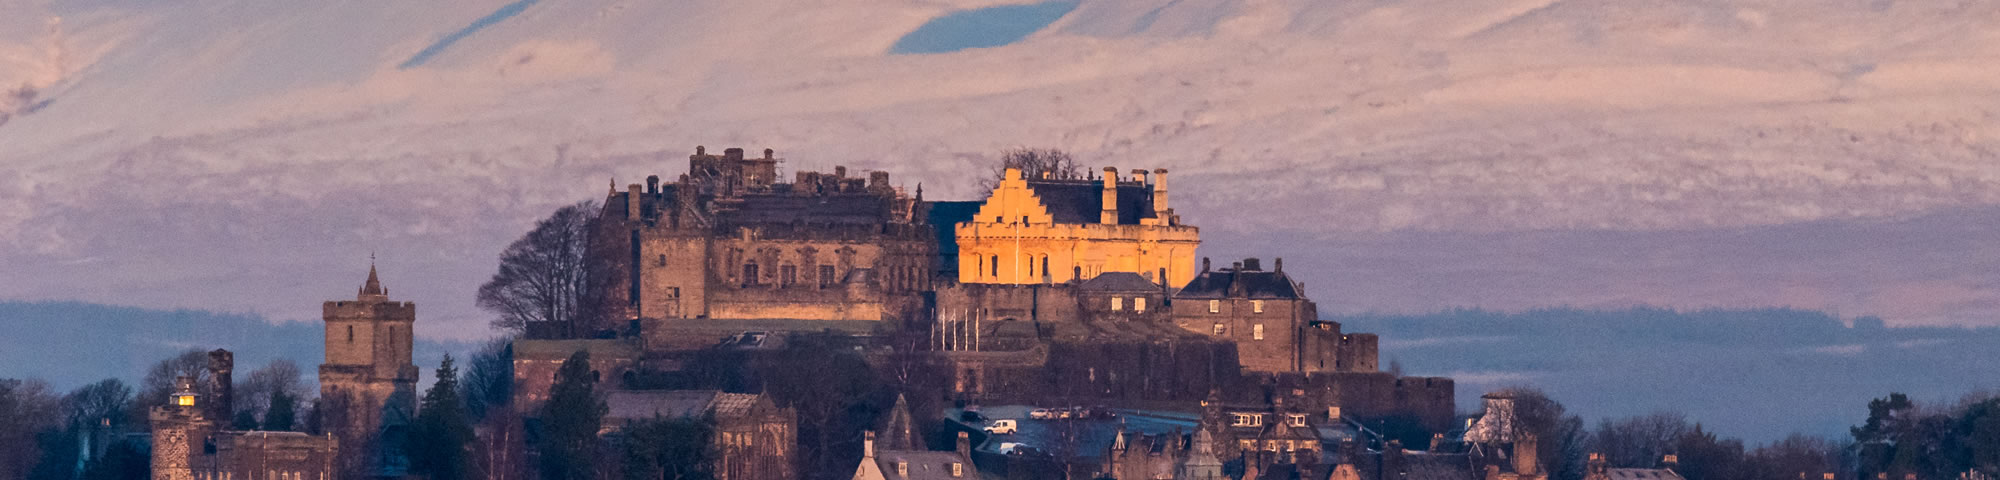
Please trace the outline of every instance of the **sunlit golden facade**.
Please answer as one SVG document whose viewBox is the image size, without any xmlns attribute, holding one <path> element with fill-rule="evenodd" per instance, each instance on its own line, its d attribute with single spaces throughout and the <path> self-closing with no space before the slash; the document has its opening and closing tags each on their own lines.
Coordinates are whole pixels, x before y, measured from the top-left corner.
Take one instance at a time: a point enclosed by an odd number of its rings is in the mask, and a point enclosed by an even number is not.
<svg viewBox="0 0 2000 480">
<path fill-rule="evenodd" d="M 1104 272 L 1131 272 L 1175 288 L 1184 285 L 1196 275 L 1195 255 L 1200 243 L 1198 228 L 1181 224 L 1167 204 L 1166 170 L 1135 170 L 1128 180 L 1120 180 L 1115 168 L 1105 167 L 1102 177 L 1091 179 L 1024 179 L 1020 170 L 1009 168 L 972 220 L 956 224 L 959 283 L 1010 284 L 1062 283 L 1075 279 L 1087 280 Z"/>
</svg>

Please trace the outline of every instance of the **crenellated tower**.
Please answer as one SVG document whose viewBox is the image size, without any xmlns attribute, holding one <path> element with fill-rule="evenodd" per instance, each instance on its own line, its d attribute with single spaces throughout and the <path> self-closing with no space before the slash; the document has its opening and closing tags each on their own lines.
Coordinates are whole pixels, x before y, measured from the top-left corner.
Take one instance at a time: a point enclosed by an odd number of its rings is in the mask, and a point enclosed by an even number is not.
<svg viewBox="0 0 2000 480">
<path fill-rule="evenodd" d="M 328 301 L 323 304 L 325 331 L 325 362 L 319 368 L 324 432 L 338 437 L 342 447 L 337 462 L 344 478 L 371 475 L 384 468 L 382 454 L 384 430 L 393 430 L 398 422 L 413 417 L 416 409 L 416 387 L 419 371 L 412 361 L 412 330 L 415 318 L 415 303 L 391 301 L 372 263 L 367 278 L 353 301 Z"/>
</svg>

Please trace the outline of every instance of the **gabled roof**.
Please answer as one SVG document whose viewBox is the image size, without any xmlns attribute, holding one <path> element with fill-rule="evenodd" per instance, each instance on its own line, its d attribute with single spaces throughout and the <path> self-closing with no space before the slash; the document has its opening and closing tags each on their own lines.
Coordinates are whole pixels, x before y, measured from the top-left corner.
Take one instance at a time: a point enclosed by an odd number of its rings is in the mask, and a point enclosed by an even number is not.
<svg viewBox="0 0 2000 480">
<path fill-rule="evenodd" d="M 978 475 L 972 462 L 955 452 L 935 451 L 888 450 L 876 452 L 874 460 L 884 479 L 889 480 L 962 480 L 974 478 Z M 951 475 L 951 466 L 954 462 L 961 465 L 961 476 L 955 477 Z M 907 475 L 899 475 L 896 467 L 899 462 L 907 462 Z"/>
<path fill-rule="evenodd" d="M 1230 269 L 1202 272 L 1174 296 L 1178 298 L 1241 298 L 1264 299 L 1306 299 L 1304 293 L 1288 275 L 1281 271 L 1237 271 Z"/>
<path fill-rule="evenodd" d="M 1089 224 L 1100 223 L 1103 206 L 1103 180 L 1028 180 L 1027 184 L 1051 215 L 1053 222 L 1069 224 Z M 1135 225 L 1140 223 L 1140 219 L 1158 217 L 1152 206 L 1152 190 L 1142 184 L 1121 182 L 1116 186 L 1119 215 L 1118 224 Z"/>
<path fill-rule="evenodd" d="M 1128 272 L 1106 272 L 1080 284 L 1077 289 L 1084 291 L 1124 292 L 1161 292 L 1161 287 L 1157 284 L 1136 273 Z"/>
<path fill-rule="evenodd" d="M 628 421 L 658 418 L 698 418 L 712 414 L 718 418 L 740 417 L 750 414 L 760 399 L 760 395 L 728 393 L 711 390 L 664 390 L 660 391 L 612 391 L 606 397 L 605 425 L 615 425 Z"/>
</svg>

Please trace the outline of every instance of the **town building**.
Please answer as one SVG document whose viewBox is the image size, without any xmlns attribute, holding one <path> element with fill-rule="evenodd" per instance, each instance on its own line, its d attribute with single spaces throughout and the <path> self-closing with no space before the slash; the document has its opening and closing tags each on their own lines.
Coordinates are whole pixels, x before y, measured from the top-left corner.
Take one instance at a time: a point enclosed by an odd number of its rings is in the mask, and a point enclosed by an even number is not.
<svg viewBox="0 0 2000 480">
<path fill-rule="evenodd" d="M 616 440 L 622 429 L 634 422 L 662 419 L 690 419 L 714 422 L 710 443 L 714 456 L 709 469 L 716 480 L 787 480 L 796 478 L 795 447 L 797 443 L 797 416 L 794 410 L 777 406 L 766 395 L 728 393 L 709 390 L 657 390 L 653 391 L 612 391 L 605 396 L 606 411 L 599 434 Z"/>
<path fill-rule="evenodd" d="M 971 459 L 971 445 L 967 433 L 959 433 L 955 450 L 950 452 L 925 450 L 918 447 L 905 446 L 893 449 L 886 448 L 878 449 L 875 430 L 864 431 L 863 456 L 851 478 L 855 480 L 947 480 L 979 477 Z"/>
<path fill-rule="evenodd" d="M 1149 180 L 1145 170 L 1135 170 L 1131 178 L 1122 180 L 1115 168 L 1106 166 L 1101 179 L 1025 178 L 1017 167 L 1005 169 L 1003 177 L 972 217 L 956 223 L 957 282 L 969 284 L 1047 284 L 1089 279 L 1108 272 L 1133 272 L 1159 284 L 1180 285 L 1193 278 L 1195 253 L 1200 244 L 1198 228 L 1182 224 L 1168 204 L 1166 169 L 1154 170 Z"/>
<path fill-rule="evenodd" d="M 246 479 L 323 480 L 344 478 L 336 468 L 336 458 L 340 450 L 340 440 L 332 435 L 313 435 L 298 432 L 236 431 L 221 429 L 219 422 L 228 418 L 214 413 L 232 411 L 230 387 L 227 380 L 233 357 L 224 349 L 210 354 L 210 379 L 222 378 L 219 388 L 212 390 L 212 398 L 203 399 L 191 377 L 177 377 L 167 404 L 152 407 L 149 412 L 152 450 L 151 478 L 155 480 L 223 480 Z"/>
</svg>

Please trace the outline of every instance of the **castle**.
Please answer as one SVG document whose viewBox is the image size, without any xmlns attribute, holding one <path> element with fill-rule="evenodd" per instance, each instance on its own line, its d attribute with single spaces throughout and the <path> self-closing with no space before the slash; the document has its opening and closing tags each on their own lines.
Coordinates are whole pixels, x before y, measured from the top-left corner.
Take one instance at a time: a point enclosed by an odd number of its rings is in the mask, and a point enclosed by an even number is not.
<svg viewBox="0 0 2000 480">
<path fill-rule="evenodd" d="M 528 339 L 516 343 L 516 379 L 523 387 L 516 409 L 536 405 L 535 386 L 546 386 L 560 362 L 578 349 L 591 351 L 592 368 L 609 378 L 674 368 L 676 354 L 795 332 L 841 331 L 883 348 L 909 338 L 951 373 L 955 394 L 967 402 L 1050 399 L 1192 404 L 1219 390 L 1229 402 L 1260 402 L 1279 392 L 1294 392 L 1311 408 L 1337 407 L 1356 417 L 1408 416 L 1439 432 L 1450 428 L 1454 409 L 1451 379 L 1402 377 L 1378 370 L 1377 337 L 1322 320 L 1306 289 L 1276 259 L 1268 270 L 1255 258 L 1218 267 L 1197 256 L 1200 229 L 1184 222 L 1169 204 L 1166 169 L 1136 170 L 1125 178 L 1113 167 L 1087 178 L 1028 176 L 1009 167 L 980 201 L 932 202 L 893 185 L 887 172 L 796 172 L 783 183 L 774 150 L 749 158 L 737 147 L 715 155 L 698 146 L 678 180 L 663 183 L 657 175 L 609 192 L 587 231 L 596 308 L 574 321 L 528 325 Z"/>
</svg>

